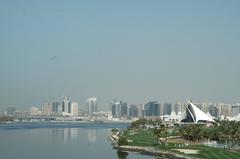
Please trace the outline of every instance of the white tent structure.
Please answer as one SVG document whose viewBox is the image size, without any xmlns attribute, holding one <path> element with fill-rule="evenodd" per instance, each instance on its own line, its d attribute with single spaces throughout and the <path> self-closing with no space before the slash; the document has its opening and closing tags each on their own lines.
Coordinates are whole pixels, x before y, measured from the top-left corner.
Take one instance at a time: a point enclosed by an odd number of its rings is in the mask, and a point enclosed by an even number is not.
<svg viewBox="0 0 240 159">
<path fill-rule="evenodd" d="M 180 121 L 183 122 L 197 123 L 202 122 L 204 123 L 209 122 L 215 122 L 212 117 L 211 117 L 205 113 L 192 103 L 193 102 L 188 101 L 189 105 L 186 106 L 186 112 L 182 120 Z"/>
</svg>

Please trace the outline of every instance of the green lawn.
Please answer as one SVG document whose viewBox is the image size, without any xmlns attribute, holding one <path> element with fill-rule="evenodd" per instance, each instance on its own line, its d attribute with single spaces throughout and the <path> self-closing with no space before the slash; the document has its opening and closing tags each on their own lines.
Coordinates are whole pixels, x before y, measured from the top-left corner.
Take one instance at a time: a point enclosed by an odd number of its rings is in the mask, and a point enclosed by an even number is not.
<svg viewBox="0 0 240 159">
<path fill-rule="evenodd" d="M 155 146 L 157 145 L 157 141 L 155 140 L 152 132 L 151 131 L 141 130 L 142 131 L 130 132 L 129 131 L 123 135 L 128 139 L 133 141 L 129 143 L 129 145 L 134 146 Z"/>
<path fill-rule="evenodd" d="M 201 145 L 194 145 L 193 144 L 192 149 L 196 149 L 201 151 L 200 152 L 198 155 L 192 155 L 197 157 L 199 158 L 210 159 L 239 159 L 240 157 L 240 152 L 235 152 L 221 148 L 217 148 Z"/>
<path fill-rule="evenodd" d="M 139 130 L 137 131 L 126 131 L 123 135 L 129 140 L 133 140 L 127 145 L 136 146 L 150 146 L 155 147 L 159 149 L 164 149 L 172 151 L 172 149 L 178 149 L 178 144 L 170 143 L 167 145 L 166 146 L 160 145 L 157 142 L 154 138 L 153 132 L 150 130 Z M 199 145 L 194 144 L 186 146 L 182 147 L 179 148 L 183 149 L 190 149 L 199 150 L 199 154 L 193 155 L 187 155 L 193 157 L 205 159 L 239 159 L 240 157 L 240 152 L 235 152 L 221 148 L 216 148 L 203 145 Z M 181 153 L 177 151 L 175 151 L 173 152 L 179 153 Z"/>
</svg>

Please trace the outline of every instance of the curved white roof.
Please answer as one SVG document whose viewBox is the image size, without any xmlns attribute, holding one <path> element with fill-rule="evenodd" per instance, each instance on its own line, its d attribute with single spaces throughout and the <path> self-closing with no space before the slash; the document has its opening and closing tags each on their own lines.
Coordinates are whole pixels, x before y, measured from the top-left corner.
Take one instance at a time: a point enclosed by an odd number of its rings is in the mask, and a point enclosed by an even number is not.
<svg viewBox="0 0 240 159">
<path fill-rule="evenodd" d="M 190 108 L 189 110 L 188 105 L 186 108 L 187 110 L 190 114 L 195 124 L 196 123 L 199 121 L 204 121 L 215 122 L 212 118 L 205 113 L 192 103 L 193 102 L 188 101 Z"/>
</svg>

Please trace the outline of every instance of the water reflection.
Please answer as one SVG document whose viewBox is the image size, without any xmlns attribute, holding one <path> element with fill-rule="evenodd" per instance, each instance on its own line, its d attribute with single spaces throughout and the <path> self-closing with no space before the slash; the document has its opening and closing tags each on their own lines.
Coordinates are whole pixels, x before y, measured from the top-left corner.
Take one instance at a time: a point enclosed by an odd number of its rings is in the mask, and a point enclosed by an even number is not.
<svg viewBox="0 0 240 159">
<path fill-rule="evenodd" d="M 61 139 L 64 143 L 69 141 L 72 140 L 77 140 L 80 136 L 80 129 L 78 128 L 65 128 L 61 129 L 51 129 L 51 131 L 50 132 L 53 140 L 58 141 L 56 140 L 61 141 Z M 94 128 L 90 128 L 86 131 L 82 132 L 81 136 L 86 136 L 85 138 L 88 142 L 92 142 L 93 143 L 97 141 L 96 129 Z"/>
<path fill-rule="evenodd" d="M 53 140 L 58 141 L 63 141 L 64 143 L 71 140 L 76 140 L 78 138 L 80 129 L 74 128 L 64 128 L 60 129 L 50 129 L 50 132 Z"/>
<path fill-rule="evenodd" d="M 91 159 L 95 158 L 132 159 L 153 159 L 153 156 L 147 156 L 134 153 L 118 152 L 112 148 L 111 144 L 107 136 L 111 133 L 111 129 L 109 129 L 109 126 L 103 128 L 87 127 L 81 128 L 57 127 L 47 128 L 29 129 L 27 128 L 19 130 L 19 129 L 0 130 L 0 148 L 1 152 L 0 155 L 0 159 L 16 159 L 20 158 L 29 159 L 37 159 L 50 158 L 65 159 L 70 157 L 73 158 L 78 158 Z M 23 125 L 19 124 L 18 127 Z"/>
<path fill-rule="evenodd" d="M 97 137 L 96 136 L 96 129 L 94 128 L 92 129 L 88 129 L 88 141 L 91 142 L 96 142 Z"/>
<path fill-rule="evenodd" d="M 78 129 L 74 128 L 64 128 L 63 131 L 63 135 L 64 133 L 63 137 L 63 141 L 66 142 L 72 140 L 77 139 L 78 135 Z"/>
<path fill-rule="evenodd" d="M 128 153 L 126 152 L 121 151 L 117 151 L 117 153 L 118 159 L 126 159 L 128 155 Z"/>
</svg>

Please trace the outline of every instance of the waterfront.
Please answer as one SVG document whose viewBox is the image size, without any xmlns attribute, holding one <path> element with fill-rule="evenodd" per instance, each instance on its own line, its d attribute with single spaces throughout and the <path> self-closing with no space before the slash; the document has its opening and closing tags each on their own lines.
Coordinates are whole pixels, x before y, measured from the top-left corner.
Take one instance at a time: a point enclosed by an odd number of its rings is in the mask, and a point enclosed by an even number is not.
<svg viewBox="0 0 240 159">
<path fill-rule="evenodd" d="M 54 159 L 77 158 L 91 159 L 96 158 L 107 158 L 111 159 L 120 158 L 124 158 L 125 154 L 120 157 L 120 153 L 113 149 L 108 139 L 108 135 L 110 134 L 111 128 L 126 128 L 129 124 L 113 123 L 79 123 L 75 122 L 49 123 L 18 123 L 4 124 L 0 125 L 0 148 L 1 152 L 0 154 L 0 158 L 9 159 L 16 159 L 20 158 L 29 159 L 36 158 L 34 159 L 50 158 Z M 142 155 L 135 153 L 129 153 L 125 159 L 130 159 L 153 158 L 155 157 Z"/>
</svg>

